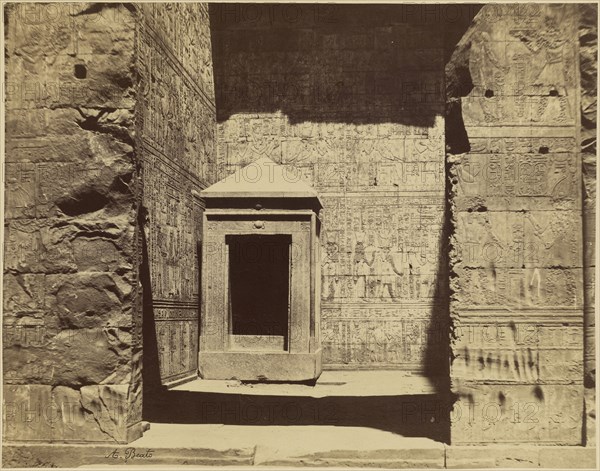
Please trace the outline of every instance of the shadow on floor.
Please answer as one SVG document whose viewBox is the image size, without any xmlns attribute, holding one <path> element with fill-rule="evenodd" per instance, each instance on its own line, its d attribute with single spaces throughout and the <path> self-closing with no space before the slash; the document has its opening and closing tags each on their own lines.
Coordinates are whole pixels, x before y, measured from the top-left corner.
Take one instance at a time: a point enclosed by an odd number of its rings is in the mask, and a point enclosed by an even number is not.
<svg viewBox="0 0 600 471">
<path fill-rule="evenodd" d="M 433 394 L 395 396 L 339 397 L 332 396 L 321 398 L 290 396 L 233 394 L 167 390 L 162 389 L 154 391 L 147 399 L 147 407 L 144 419 L 152 422 L 161 423 L 248 425 L 264 426 L 271 425 L 329 425 L 351 427 L 366 427 L 387 431 L 407 437 L 424 437 L 448 443 L 450 424 L 449 420 L 451 403 L 445 395 Z"/>
</svg>

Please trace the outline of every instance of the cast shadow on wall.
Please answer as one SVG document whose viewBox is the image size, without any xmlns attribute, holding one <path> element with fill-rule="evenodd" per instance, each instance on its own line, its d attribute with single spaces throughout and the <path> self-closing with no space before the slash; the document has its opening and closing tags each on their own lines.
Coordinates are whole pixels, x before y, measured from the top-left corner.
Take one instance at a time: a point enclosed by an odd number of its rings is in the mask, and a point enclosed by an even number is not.
<svg viewBox="0 0 600 471">
<path fill-rule="evenodd" d="M 362 124 L 394 123 L 409 126 L 431 127 L 436 116 L 445 112 L 444 67 L 456 45 L 481 7 L 477 5 L 454 5 L 450 12 L 448 5 L 431 5 L 428 9 L 421 5 L 289 5 L 239 5 L 210 4 L 210 14 L 217 121 L 222 123 L 236 113 L 281 113 L 293 124 L 304 122 Z"/>
</svg>

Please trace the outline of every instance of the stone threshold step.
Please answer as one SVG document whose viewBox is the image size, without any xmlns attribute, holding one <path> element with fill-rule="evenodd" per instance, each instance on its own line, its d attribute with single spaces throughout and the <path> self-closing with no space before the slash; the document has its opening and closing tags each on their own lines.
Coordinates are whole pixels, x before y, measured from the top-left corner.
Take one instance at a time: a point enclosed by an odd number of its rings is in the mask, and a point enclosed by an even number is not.
<svg viewBox="0 0 600 471">
<path fill-rule="evenodd" d="M 388 432 L 362 427 L 308 426 L 251 426 L 200 424 L 162 424 L 152 423 L 143 437 L 128 445 L 92 444 L 88 445 L 48 444 L 29 445 L 13 444 L 3 446 L 4 467 L 29 465 L 35 457 L 44 466 L 52 465 L 88 467 L 114 465 L 178 465 L 281 466 L 346 466 L 397 467 L 402 463 L 415 467 L 439 468 L 444 466 L 444 444 L 425 438 L 404 437 Z"/>
<path fill-rule="evenodd" d="M 217 425 L 151 424 L 151 428 L 143 437 L 128 445 L 94 444 L 41 444 L 5 443 L 3 447 L 3 467 L 105 467 L 109 465 L 125 465 L 129 467 L 163 467 L 167 465 L 221 466 L 249 467 L 254 466 L 273 466 L 276 470 L 285 467 L 360 467 L 383 468 L 530 468 L 595 469 L 596 449 L 572 446 L 507 445 L 451 446 L 425 438 L 404 437 L 388 432 L 368 428 L 323 426 L 268 426 L 264 427 Z"/>
<path fill-rule="evenodd" d="M 323 371 L 320 377 L 314 385 L 287 383 L 250 383 L 233 380 L 207 380 L 199 378 L 186 383 L 175 386 L 170 390 L 181 391 L 227 394 L 312 397 L 319 398 L 333 396 L 356 397 L 379 396 L 394 396 L 436 394 L 443 392 L 446 379 L 439 377 L 429 377 L 404 371 L 383 370 L 379 371 L 331 371 Z"/>
</svg>

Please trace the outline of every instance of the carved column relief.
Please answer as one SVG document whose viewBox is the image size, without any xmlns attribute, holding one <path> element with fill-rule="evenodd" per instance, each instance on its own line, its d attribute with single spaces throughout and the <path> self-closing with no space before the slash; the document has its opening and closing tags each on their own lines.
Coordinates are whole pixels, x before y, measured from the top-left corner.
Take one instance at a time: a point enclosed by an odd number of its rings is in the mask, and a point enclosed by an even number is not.
<svg viewBox="0 0 600 471">
<path fill-rule="evenodd" d="M 521 442 L 579 444 L 582 438 L 583 374 L 583 301 L 581 193 L 581 154 L 579 148 L 579 101 L 577 23 L 576 5 L 485 5 L 451 59 L 457 64 L 466 57 L 474 89 L 461 99 L 463 120 L 470 147 L 468 154 L 449 155 L 454 229 L 451 271 L 453 339 L 452 388 L 459 398 L 452 413 L 462 416 L 452 424 L 452 443 Z"/>
</svg>

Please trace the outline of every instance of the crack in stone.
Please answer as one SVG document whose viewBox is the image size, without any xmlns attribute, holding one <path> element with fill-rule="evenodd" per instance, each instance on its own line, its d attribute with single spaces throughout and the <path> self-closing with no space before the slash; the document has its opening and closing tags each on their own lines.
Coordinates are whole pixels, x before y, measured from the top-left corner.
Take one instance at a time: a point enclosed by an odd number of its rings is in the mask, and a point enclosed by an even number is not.
<svg viewBox="0 0 600 471">
<path fill-rule="evenodd" d="M 96 415 L 92 409 L 85 406 L 83 399 L 83 392 L 80 388 L 80 402 L 82 409 L 88 413 L 93 417 L 99 428 L 103 433 L 109 437 L 114 441 L 118 443 L 119 439 L 114 436 L 111 431 L 107 430 L 100 419 Z M 107 408 L 106 404 L 105 404 L 103 399 L 102 399 L 99 387 L 95 387 L 98 392 L 98 397 L 104 407 Z M 109 417 L 111 417 L 109 412 Z"/>
</svg>

